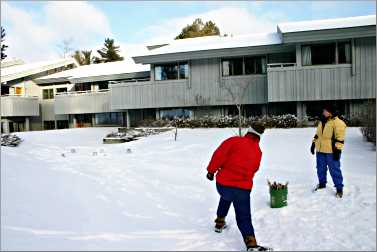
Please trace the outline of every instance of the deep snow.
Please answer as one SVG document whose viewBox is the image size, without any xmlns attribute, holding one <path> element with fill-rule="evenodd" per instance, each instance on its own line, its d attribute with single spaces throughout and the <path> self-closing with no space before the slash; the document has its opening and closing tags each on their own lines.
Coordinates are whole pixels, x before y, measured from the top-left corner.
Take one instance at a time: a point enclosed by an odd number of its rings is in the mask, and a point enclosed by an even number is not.
<svg viewBox="0 0 377 252">
<path fill-rule="evenodd" d="M 175 143 L 173 131 L 118 145 L 102 145 L 102 137 L 115 128 L 88 128 L 18 133 L 24 140 L 18 148 L 1 147 L 1 249 L 68 250 L 243 250 L 244 246 L 235 222 L 233 208 L 227 219 L 231 227 L 220 235 L 212 230 L 218 199 L 214 182 L 207 181 L 205 168 L 214 150 L 220 142 L 236 133 L 236 129 L 180 129 Z M 312 194 L 312 189 L 316 182 L 315 159 L 309 152 L 310 142 L 315 131 L 314 127 L 303 129 L 279 129 L 267 130 L 261 141 L 263 155 L 261 167 L 254 180 L 254 188 L 251 194 L 253 223 L 259 243 L 273 247 L 277 250 L 376 250 L 376 153 L 371 144 L 364 142 L 358 128 L 347 128 L 346 143 L 342 159 L 342 168 L 345 179 L 345 194 L 343 199 L 336 199 L 330 176 L 328 189 Z M 269 197 L 266 178 L 283 182 L 289 181 L 288 208 L 272 209 L 268 206 Z M 127 148 L 131 148 L 132 152 L 127 154 Z M 74 147 L 77 153 L 70 153 Z"/>
</svg>

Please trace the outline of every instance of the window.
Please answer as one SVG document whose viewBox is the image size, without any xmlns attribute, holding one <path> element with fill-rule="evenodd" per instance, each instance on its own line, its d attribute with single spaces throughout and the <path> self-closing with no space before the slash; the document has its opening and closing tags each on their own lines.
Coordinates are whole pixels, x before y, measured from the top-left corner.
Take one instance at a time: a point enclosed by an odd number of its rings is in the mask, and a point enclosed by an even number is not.
<svg viewBox="0 0 377 252">
<path fill-rule="evenodd" d="M 167 110 L 160 110 L 160 118 L 163 119 L 167 119 L 171 120 L 175 118 L 191 118 L 193 114 L 192 110 L 186 109 L 169 109 Z"/>
<path fill-rule="evenodd" d="M 180 63 L 179 66 L 179 79 L 188 79 L 188 73 L 189 75 L 188 68 L 188 64 L 186 63 Z"/>
<path fill-rule="evenodd" d="M 98 84 L 99 90 L 109 89 L 108 88 L 108 82 L 101 82 Z"/>
<path fill-rule="evenodd" d="M 15 94 L 17 95 L 21 95 L 22 93 L 22 87 L 15 87 Z"/>
<path fill-rule="evenodd" d="M 186 62 L 182 62 L 178 63 L 174 63 L 161 65 L 156 65 L 154 69 L 155 69 L 155 80 L 168 80 L 187 79 L 188 77 L 188 63 Z"/>
<path fill-rule="evenodd" d="M 341 64 L 350 64 L 351 62 L 351 43 L 349 42 L 340 42 L 336 45 L 338 45 L 338 63 Z"/>
<path fill-rule="evenodd" d="M 58 129 L 62 129 L 69 128 L 69 124 L 68 120 L 57 120 L 57 127 Z"/>
<path fill-rule="evenodd" d="M 53 99 L 54 97 L 53 89 L 43 89 L 43 99 Z"/>
<path fill-rule="evenodd" d="M 91 89 L 91 83 L 79 83 L 75 84 L 75 91 L 90 91 Z"/>
<path fill-rule="evenodd" d="M 56 93 L 62 93 L 67 92 L 67 88 L 65 87 L 61 88 L 56 88 Z"/>
<path fill-rule="evenodd" d="M 223 59 L 222 62 L 222 75 L 225 76 L 231 76 L 247 74 L 265 74 L 266 72 L 266 57 L 262 56 L 257 56 L 255 57 L 247 57 L 227 59 Z"/>
<path fill-rule="evenodd" d="M 222 60 L 222 62 L 223 76 L 227 76 L 242 75 L 243 73 L 243 58 L 234 58 L 232 59 L 226 59 Z"/>
<path fill-rule="evenodd" d="M 45 131 L 46 130 L 55 129 L 55 121 L 45 121 L 43 123 Z"/>
<path fill-rule="evenodd" d="M 265 74 L 266 72 L 266 58 L 264 57 L 245 57 L 245 74 Z"/>
<path fill-rule="evenodd" d="M 108 113 L 99 113 L 95 114 L 95 121 L 96 125 L 121 125 L 122 123 L 122 114 L 119 112 L 110 112 Z"/>
<path fill-rule="evenodd" d="M 9 95 L 9 86 L 1 85 L 1 95 Z"/>
<path fill-rule="evenodd" d="M 313 65 L 340 64 L 351 63 L 351 45 L 349 41 L 346 42 L 328 43 L 309 45 L 302 46 L 302 63 L 304 66 Z M 336 51 L 338 55 L 338 59 L 336 59 Z"/>
</svg>

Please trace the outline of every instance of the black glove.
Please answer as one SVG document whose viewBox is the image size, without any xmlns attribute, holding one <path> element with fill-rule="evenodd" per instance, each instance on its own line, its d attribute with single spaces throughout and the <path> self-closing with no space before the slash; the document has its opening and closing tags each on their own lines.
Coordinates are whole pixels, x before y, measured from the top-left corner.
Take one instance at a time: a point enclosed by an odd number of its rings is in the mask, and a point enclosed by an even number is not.
<svg viewBox="0 0 377 252">
<path fill-rule="evenodd" d="M 313 155 L 315 154 L 315 143 L 313 142 L 311 146 L 310 150 Z"/>
<path fill-rule="evenodd" d="M 206 176 L 208 180 L 213 181 L 214 179 L 214 174 L 208 172 Z"/>
<path fill-rule="evenodd" d="M 336 148 L 333 150 L 333 160 L 335 161 L 339 161 L 340 159 L 341 150 L 340 150 Z"/>
</svg>

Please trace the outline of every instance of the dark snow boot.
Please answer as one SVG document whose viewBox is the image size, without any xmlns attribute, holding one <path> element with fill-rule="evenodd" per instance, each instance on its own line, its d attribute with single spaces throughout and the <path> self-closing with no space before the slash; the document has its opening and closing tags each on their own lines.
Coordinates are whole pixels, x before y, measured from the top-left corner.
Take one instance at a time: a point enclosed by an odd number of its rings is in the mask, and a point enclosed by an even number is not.
<svg viewBox="0 0 377 252">
<path fill-rule="evenodd" d="M 337 189 L 336 196 L 338 198 L 342 198 L 343 196 L 343 190 L 341 189 Z"/>
<path fill-rule="evenodd" d="M 321 189 L 325 189 L 326 188 L 326 184 L 319 184 L 315 187 L 314 191 L 321 190 Z"/>
<path fill-rule="evenodd" d="M 247 251 L 272 251 L 272 249 L 267 247 L 265 247 L 258 245 L 257 244 L 255 237 L 256 236 L 246 236 L 244 239 L 246 247 L 247 247 Z"/>
<path fill-rule="evenodd" d="M 216 225 L 215 226 L 215 232 L 219 233 L 223 232 L 221 231 L 227 227 L 225 220 L 225 217 L 217 217 L 215 220 Z"/>
</svg>

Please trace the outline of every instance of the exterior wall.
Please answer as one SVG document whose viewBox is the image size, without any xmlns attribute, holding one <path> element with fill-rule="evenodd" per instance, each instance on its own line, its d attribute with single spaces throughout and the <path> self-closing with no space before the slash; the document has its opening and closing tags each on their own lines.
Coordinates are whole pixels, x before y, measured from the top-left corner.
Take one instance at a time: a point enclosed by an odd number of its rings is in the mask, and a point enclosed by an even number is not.
<svg viewBox="0 0 377 252">
<path fill-rule="evenodd" d="M 55 98 L 55 102 L 54 113 L 57 114 L 79 114 L 96 113 L 111 112 L 110 105 L 110 97 L 109 92 L 88 92 L 86 93 L 78 93 L 57 95 Z"/>
<path fill-rule="evenodd" d="M 186 80 L 151 81 L 113 84 L 110 85 L 111 106 L 112 110 L 127 109 L 152 108 L 175 107 L 200 106 L 223 105 L 233 104 L 235 103 L 231 97 L 229 90 L 234 93 L 237 99 L 242 97 L 242 103 L 251 104 L 265 103 L 267 100 L 267 79 L 266 75 L 248 75 L 229 77 L 221 77 L 220 70 L 220 59 L 205 59 L 201 60 L 194 60 L 190 62 L 189 67 L 190 77 Z"/>
<path fill-rule="evenodd" d="M 312 66 L 300 66 L 300 63 L 295 67 L 268 68 L 268 102 L 287 101 L 297 101 L 351 99 L 366 99 L 375 98 L 376 88 L 376 42 L 375 38 L 363 38 L 354 40 L 353 61 L 351 64 Z"/>
<path fill-rule="evenodd" d="M 23 116 L 39 116 L 40 111 L 39 110 L 38 98 L 36 97 L 11 96 L 4 96 L 2 97 L 1 98 L 1 115 L 2 117 Z"/>
</svg>

